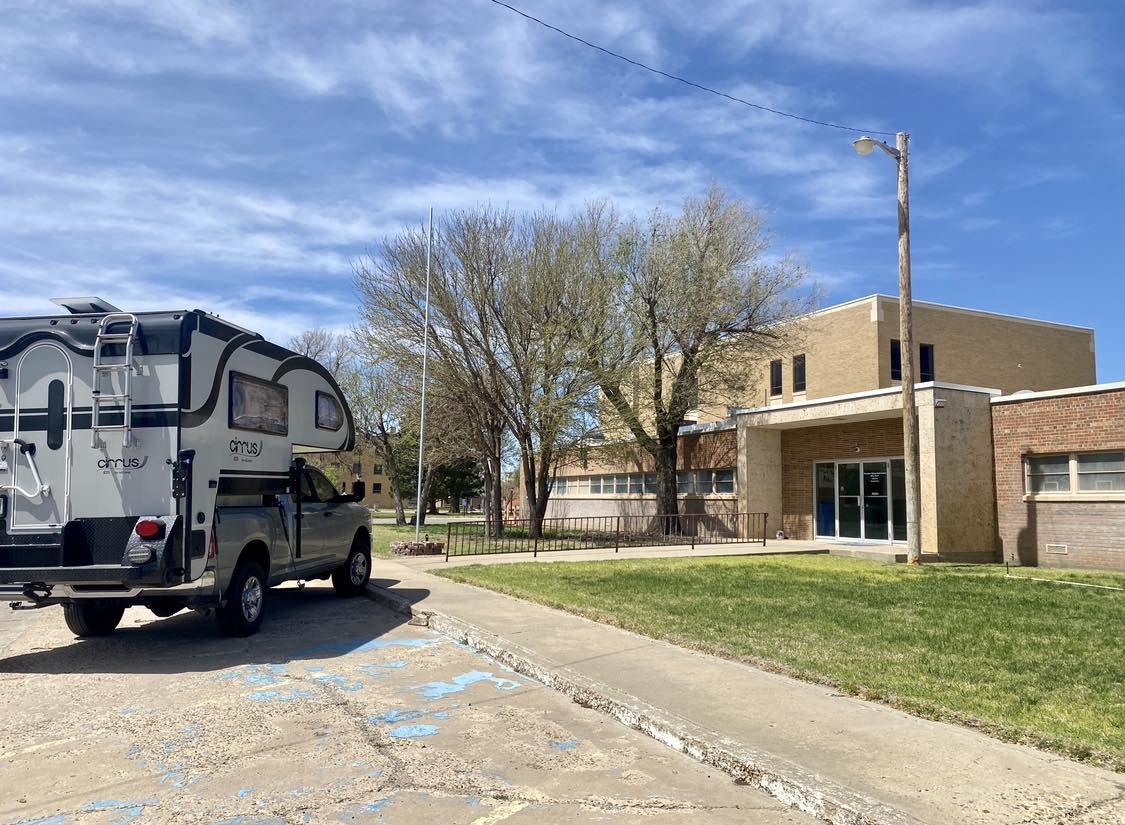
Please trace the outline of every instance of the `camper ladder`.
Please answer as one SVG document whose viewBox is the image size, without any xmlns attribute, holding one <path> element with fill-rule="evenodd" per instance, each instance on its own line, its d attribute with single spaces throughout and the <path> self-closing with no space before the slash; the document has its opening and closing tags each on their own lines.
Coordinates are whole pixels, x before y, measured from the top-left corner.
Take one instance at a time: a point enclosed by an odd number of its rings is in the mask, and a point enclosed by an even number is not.
<svg viewBox="0 0 1125 825">
<path fill-rule="evenodd" d="M 133 356 L 133 347 L 137 337 L 138 321 L 134 314 L 118 312 L 105 315 L 100 322 L 94 346 L 92 392 L 92 446 L 99 446 L 99 433 L 110 431 L 122 431 L 122 446 L 129 446 L 132 438 L 132 411 L 131 378 L 135 371 Z M 123 361 L 107 361 L 103 348 L 109 345 L 120 345 L 124 347 Z M 108 424 L 104 419 L 107 414 L 117 412 L 117 409 L 103 409 L 103 406 L 117 408 L 123 413 L 121 423 Z M 112 377 L 115 373 L 121 375 L 120 392 L 114 392 Z M 128 324 L 128 331 L 111 332 L 111 327 Z M 103 391 L 102 379 L 105 375 L 109 392 Z"/>
</svg>

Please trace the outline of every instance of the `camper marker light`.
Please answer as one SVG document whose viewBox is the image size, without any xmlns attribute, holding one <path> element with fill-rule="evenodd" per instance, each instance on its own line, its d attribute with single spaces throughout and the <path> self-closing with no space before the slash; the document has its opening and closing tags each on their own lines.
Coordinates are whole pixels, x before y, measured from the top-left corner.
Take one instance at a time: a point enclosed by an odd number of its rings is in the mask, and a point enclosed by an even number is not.
<svg viewBox="0 0 1125 825">
<path fill-rule="evenodd" d="M 149 545 L 140 544 L 128 550 L 128 559 L 133 564 L 144 564 L 150 561 L 155 554 Z"/>
<path fill-rule="evenodd" d="M 142 539 L 148 541 L 160 538 L 164 531 L 164 523 L 152 520 L 139 520 L 135 527 L 136 534 Z"/>
</svg>

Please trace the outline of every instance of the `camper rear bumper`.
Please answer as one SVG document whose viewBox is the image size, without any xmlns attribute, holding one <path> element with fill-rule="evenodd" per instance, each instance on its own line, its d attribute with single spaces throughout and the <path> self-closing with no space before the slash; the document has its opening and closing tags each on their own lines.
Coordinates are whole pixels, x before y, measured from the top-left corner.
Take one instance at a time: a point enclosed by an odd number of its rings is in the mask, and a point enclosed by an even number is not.
<svg viewBox="0 0 1125 825">
<path fill-rule="evenodd" d="M 91 584 L 122 585 L 138 587 L 151 586 L 161 587 L 166 585 L 159 571 L 154 571 L 152 564 L 145 567 L 120 565 L 87 565 L 76 567 L 0 567 L 0 584 L 41 584 L 50 586 L 72 584 Z"/>
</svg>

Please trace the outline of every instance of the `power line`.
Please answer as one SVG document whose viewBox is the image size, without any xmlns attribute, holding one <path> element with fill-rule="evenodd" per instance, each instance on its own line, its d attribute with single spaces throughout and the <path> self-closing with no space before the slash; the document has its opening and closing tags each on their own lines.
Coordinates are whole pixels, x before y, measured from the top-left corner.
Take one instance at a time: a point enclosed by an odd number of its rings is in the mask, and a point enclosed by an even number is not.
<svg viewBox="0 0 1125 825">
<path fill-rule="evenodd" d="M 488 0 L 496 5 L 500 6 L 569 39 L 609 56 L 663 77 L 752 108 L 779 116 L 811 124 L 833 128 L 851 132 L 871 135 L 894 136 L 894 132 L 865 129 L 815 119 L 758 104 L 650 66 L 581 38 L 500 0 Z"/>
</svg>

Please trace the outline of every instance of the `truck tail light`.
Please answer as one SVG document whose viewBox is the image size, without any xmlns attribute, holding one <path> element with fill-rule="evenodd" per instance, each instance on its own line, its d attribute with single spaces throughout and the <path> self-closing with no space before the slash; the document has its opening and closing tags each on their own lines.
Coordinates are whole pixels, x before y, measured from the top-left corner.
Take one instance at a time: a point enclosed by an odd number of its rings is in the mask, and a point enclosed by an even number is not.
<svg viewBox="0 0 1125 825">
<path fill-rule="evenodd" d="M 215 560 L 217 556 L 217 542 L 214 524 L 211 528 L 207 556 L 207 560 L 210 561 Z"/>
<path fill-rule="evenodd" d="M 160 538 L 164 532 L 164 524 L 159 521 L 143 519 L 138 521 L 135 527 L 135 533 L 143 540 L 149 541 Z"/>
</svg>

